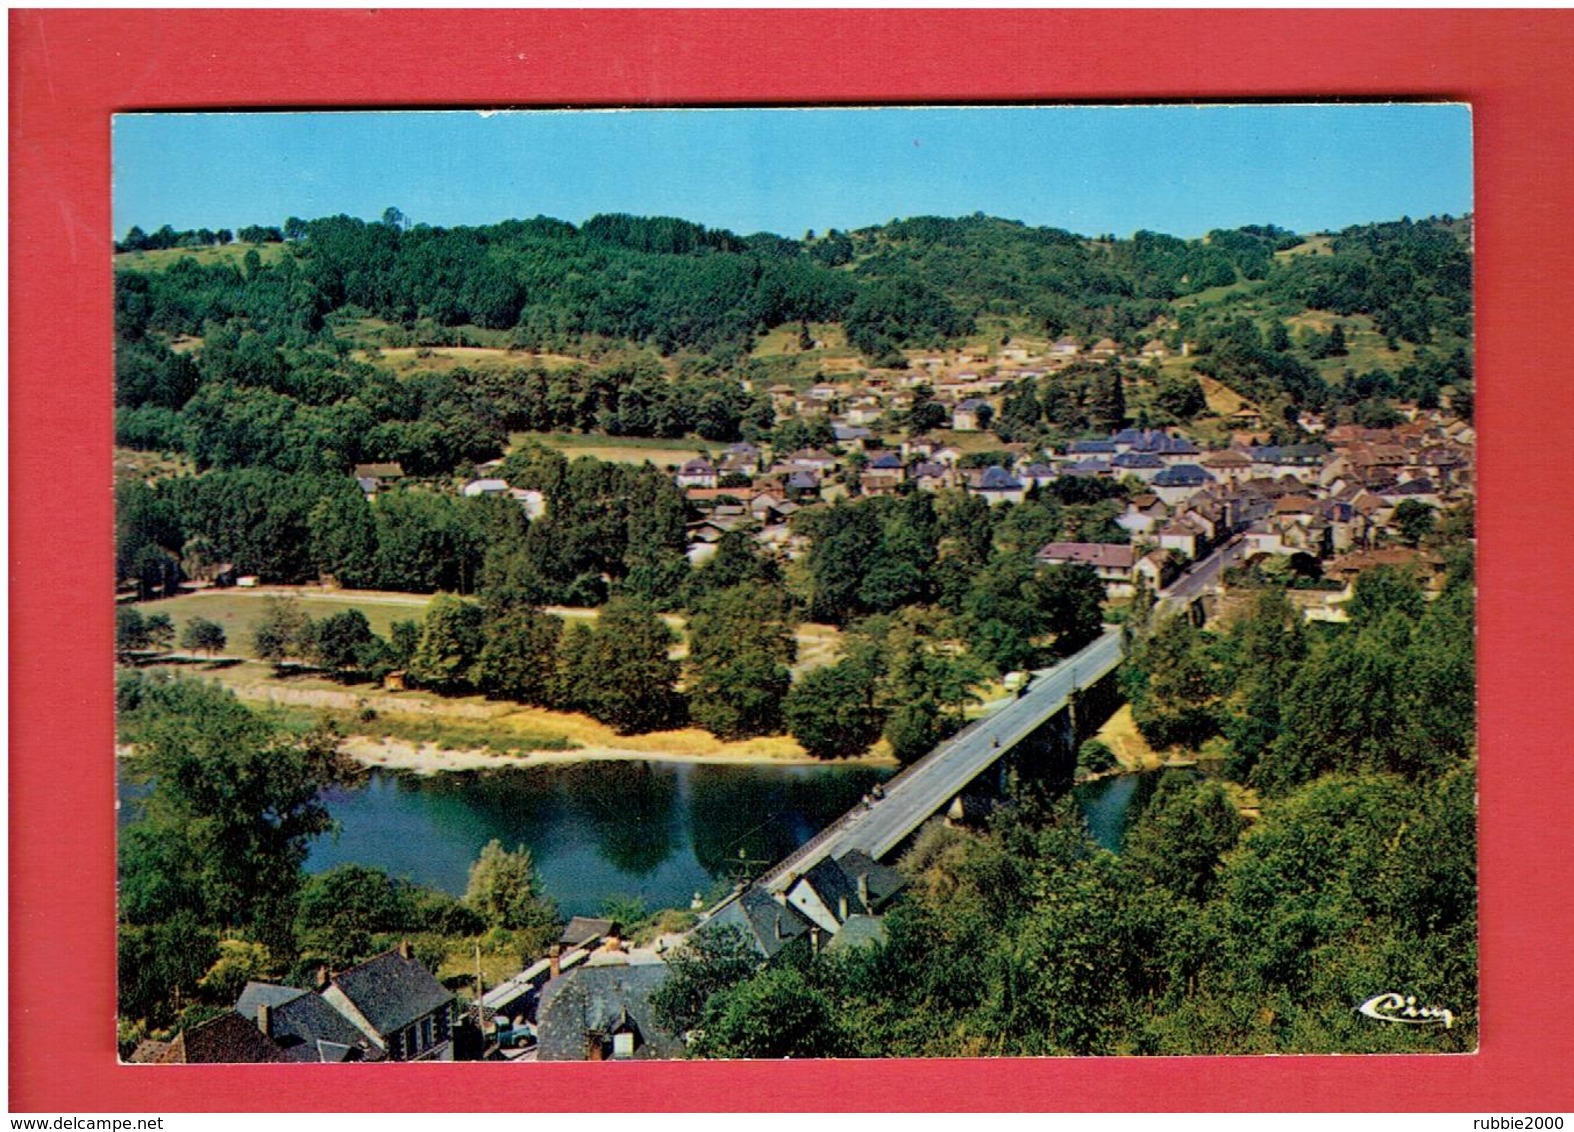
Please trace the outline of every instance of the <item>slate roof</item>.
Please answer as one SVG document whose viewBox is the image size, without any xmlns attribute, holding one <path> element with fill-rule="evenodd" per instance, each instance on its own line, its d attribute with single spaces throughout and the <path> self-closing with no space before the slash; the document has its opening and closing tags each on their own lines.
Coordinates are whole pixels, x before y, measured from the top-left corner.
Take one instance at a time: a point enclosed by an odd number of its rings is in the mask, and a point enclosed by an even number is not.
<svg viewBox="0 0 1574 1132">
<path fill-rule="evenodd" d="M 365 1035 L 334 1007 L 317 994 L 303 992 L 272 1009 L 270 1038 L 289 1061 L 307 1063 L 382 1060 L 385 1055 L 367 1041 Z M 237 1014 L 256 1025 L 255 1006 L 249 1013 L 237 1005 Z M 292 988 L 272 988 L 284 991 Z"/>
<path fill-rule="evenodd" d="M 685 1052 L 682 1040 L 657 1026 L 649 997 L 665 980 L 669 971 L 664 963 L 577 968 L 546 984 L 537 1012 L 538 1059 L 542 1061 L 586 1061 L 587 1040 L 592 1031 L 608 1036 L 631 1025 L 640 1036 L 633 1055 L 636 1060 L 681 1058 Z"/>
<path fill-rule="evenodd" d="M 1161 458 L 1151 453 L 1143 452 L 1134 449 L 1116 456 L 1111 463 L 1113 467 L 1123 469 L 1149 469 L 1161 468 L 1165 466 Z"/>
<path fill-rule="evenodd" d="M 390 950 L 333 977 L 332 982 L 356 1007 L 379 1035 L 390 1035 L 448 1004 L 454 998 L 421 963 L 412 958 L 404 958 L 398 950 Z"/>
<path fill-rule="evenodd" d="M 848 913 L 864 913 L 868 911 L 859 896 L 855 882 L 837 862 L 829 858 L 824 858 L 799 878 L 799 883 L 807 883 L 818 896 L 827 909 L 839 917 L 840 900 L 846 898 Z"/>
<path fill-rule="evenodd" d="M 978 490 L 1007 491 L 1013 491 L 1022 489 L 1023 484 L 1004 469 L 997 466 L 991 466 L 984 471 L 978 482 Z"/>
<path fill-rule="evenodd" d="M 905 878 L 897 870 L 877 862 L 859 850 L 850 850 L 837 859 L 837 863 L 847 875 L 854 879 L 855 887 L 859 876 L 865 877 L 872 904 L 877 911 L 906 884 Z"/>
<path fill-rule="evenodd" d="M 911 473 L 914 478 L 939 478 L 945 475 L 946 469 L 943 464 L 925 461 L 914 466 Z"/>
<path fill-rule="evenodd" d="M 1214 481 L 1214 477 L 1204 469 L 1194 464 L 1180 464 L 1167 468 L 1156 475 L 1151 482 L 1156 486 L 1180 487 L 1201 486 Z"/>
<path fill-rule="evenodd" d="M 299 988 L 249 981 L 235 1005 L 236 1012 L 248 1019 L 255 1019 L 258 1006 L 265 1004 L 276 1009 L 297 998 L 310 992 Z"/>
<path fill-rule="evenodd" d="M 885 452 L 871 458 L 867 466 L 871 469 L 881 469 L 886 470 L 899 469 L 903 467 L 901 458 L 895 453 Z"/>
<path fill-rule="evenodd" d="M 1115 440 L 1110 439 L 1094 439 L 1090 440 L 1073 440 L 1067 446 L 1066 451 L 1067 455 L 1088 455 L 1113 454 L 1116 450 Z"/>
<path fill-rule="evenodd" d="M 566 947 L 575 947 L 582 946 L 595 940 L 614 934 L 618 925 L 610 919 L 573 916 L 566 925 L 559 942 Z"/>
<path fill-rule="evenodd" d="M 1262 446 L 1252 449 L 1250 453 L 1255 463 L 1290 464 L 1314 464 L 1319 462 L 1331 452 L 1326 446 L 1319 444 L 1301 444 L 1282 446 Z"/>
<path fill-rule="evenodd" d="M 826 950 L 831 952 L 851 949 L 876 943 L 884 943 L 886 939 L 884 917 L 856 914 L 850 916 L 826 946 Z"/>
<path fill-rule="evenodd" d="M 770 893 L 756 886 L 751 886 L 709 920 L 708 925 L 737 927 L 767 959 L 772 958 L 788 943 L 806 934 L 812 926 L 809 920 L 796 909 L 778 902 Z"/>
<path fill-rule="evenodd" d="M 1062 468 L 1062 474 L 1075 476 L 1090 475 L 1099 475 L 1111 471 L 1111 464 L 1106 460 L 1094 458 L 1077 461 Z"/>
</svg>

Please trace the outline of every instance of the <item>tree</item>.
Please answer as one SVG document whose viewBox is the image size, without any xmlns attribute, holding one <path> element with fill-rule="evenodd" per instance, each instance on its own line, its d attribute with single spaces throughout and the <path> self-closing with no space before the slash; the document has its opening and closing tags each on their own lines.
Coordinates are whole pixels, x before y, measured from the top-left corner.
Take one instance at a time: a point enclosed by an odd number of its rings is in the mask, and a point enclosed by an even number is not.
<svg viewBox="0 0 1574 1132">
<path fill-rule="evenodd" d="M 193 617 L 187 621 L 181 632 L 180 639 L 181 646 L 189 650 L 199 650 L 212 655 L 224 648 L 227 640 L 223 627 L 216 622 L 200 617 Z"/>
<path fill-rule="evenodd" d="M 844 658 L 836 664 L 811 670 L 794 683 L 783 704 L 782 711 L 789 732 L 810 754 L 822 758 L 841 758 L 860 754 L 879 738 L 883 713 L 876 707 L 877 675 L 869 666 Z"/>
<path fill-rule="evenodd" d="M 422 621 L 421 637 L 409 664 L 409 674 L 417 682 L 441 691 L 461 690 L 473 683 L 476 675 L 475 667 L 482 645 L 483 610 L 480 605 L 451 594 L 440 593 L 431 602 Z"/>
<path fill-rule="evenodd" d="M 351 780 L 356 770 L 339 754 L 336 736 L 321 730 L 299 738 L 277 733 L 223 689 L 194 680 L 143 681 L 133 711 L 137 726 L 132 765 L 154 783 L 135 828 L 146 832 L 122 840 L 121 875 L 123 887 L 139 893 L 145 916 L 172 914 L 162 900 L 180 892 L 184 906 L 204 924 L 246 931 L 280 956 L 292 953 L 291 921 L 308 841 L 332 826 L 320 797 L 326 787 Z"/>
<path fill-rule="evenodd" d="M 538 929 L 557 920 L 556 909 L 539 892 L 540 886 L 529 851 L 522 845 L 512 852 L 504 850 L 498 840 L 493 839 L 483 849 L 470 869 L 464 902 L 490 926 L 510 930 Z"/>
<path fill-rule="evenodd" d="M 683 945 L 667 958 L 668 976 L 650 997 L 657 1021 L 665 1030 L 682 1035 L 699 1026 L 710 999 L 749 978 L 761 966 L 761 957 L 739 928 L 711 925 L 702 927 L 690 935 Z"/>
<path fill-rule="evenodd" d="M 278 661 L 303 652 L 308 643 L 311 626 L 310 619 L 297 598 L 270 596 L 263 598 L 261 615 L 253 631 L 253 651 L 260 659 Z"/>
<path fill-rule="evenodd" d="M 932 749 L 943 736 L 938 709 L 933 701 L 921 700 L 895 707 L 888 716 L 883 732 L 892 749 L 893 756 L 903 765 L 912 763 Z"/>
<path fill-rule="evenodd" d="M 1417 546 L 1433 529 L 1436 524 L 1436 512 L 1434 508 L 1420 500 L 1408 499 L 1399 503 L 1395 509 L 1392 518 L 1392 524 L 1404 542 L 1411 546 Z"/>
<path fill-rule="evenodd" d="M 140 612 L 135 606 L 122 605 L 116 607 L 116 648 L 119 653 L 144 649 L 150 646 L 146 624 Z"/>
<path fill-rule="evenodd" d="M 849 1043 L 838 1022 L 834 1006 L 826 994 L 809 984 L 799 970 L 785 966 L 773 966 L 713 998 L 706 1011 L 704 1029 L 694 1048 L 700 1056 L 718 1058 L 812 1058 L 835 1057 L 845 1053 Z"/>
<path fill-rule="evenodd" d="M 606 603 L 593 629 L 578 624 L 563 636 L 559 657 L 560 695 L 572 706 L 627 734 L 670 726 L 679 719 L 681 704 L 675 691 L 680 666 L 668 656 L 676 636 L 647 601 L 624 596 Z"/>
<path fill-rule="evenodd" d="M 478 684 L 488 696 L 539 705 L 550 705 L 554 700 L 556 660 L 562 636 L 562 620 L 529 606 L 521 604 L 489 608 L 482 634 L 483 642 L 478 659 Z"/>
<path fill-rule="evenodd" d="M 144 629 L 148 647 L 165 651 L 175 643 L 176 631 L 169 615 L 164 613 L 155 613 L 147 616 L 144 621 Z"/>
<path fill-rule="evenodd" d="M 315 623 L 312 627 L 307 655 L 317 665 L 338 671 L 363 670 L 384 650 L 375 647 L 383 644 L 373 633 L 364 614 L 357 608 L 334 614 Z"/>
<path fill-rule="evenodd" d="M 791 684 L 791 664 L 796 660 L 795 617 L 790 596 L 782 587 L 735 586 L 702 600 L 689 621 L 689 676 L 687 687 L 691 715 L 695 721 L 722 739 L 739 739 L 782 730 L 782 702 Z"/>
<path fill-rule="evenodd" d="M 1244 827 L 1243 819 L 1217 782 L 1197 782 L 1171 771 L 1161 777 L 1156 791 L 1125 840 L 1122 851 L 1127 862 L 1175 895 L 1199 902 L 1206 900 L 1212 892 L 1223 854 L 1234 846 Z"/>
<path fill-rule="evenodd" d="M 1219 730 L 1218 703 L 1220 676 L 1213 657 L 1209 655 L 1209 639 L 1186 618 L 1176 617 L 1165 621 L 1151 636 L 1135 645 L 1122 677 L 1134 720 L 1146 739 L 1157 748 L 1179 745 L 1196 748 Z"/>
</svg>

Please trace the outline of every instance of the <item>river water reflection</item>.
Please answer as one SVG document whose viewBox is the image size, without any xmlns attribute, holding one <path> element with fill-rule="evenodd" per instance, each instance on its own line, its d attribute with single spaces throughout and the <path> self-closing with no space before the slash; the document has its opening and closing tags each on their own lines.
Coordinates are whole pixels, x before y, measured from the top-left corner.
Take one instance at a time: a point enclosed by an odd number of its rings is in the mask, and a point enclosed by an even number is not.
<svg viewBox="0 0 1574 1132">
<path fill-rule="evenodd" d="M 324 797 L 340 831 L 314 840 L 305 868 L 316 873 L 344 863 L 361 863 L 458 895 L 465 889 L 469 867 L 488 840 L 530 848 L 545 891 L 565 914 L 599 914 L 610 901 L 639 900 L 648 908 L 687 906 L 696 891 L 711 898 L 743 874 L 753 875 L 791 853 L 893 771 L 859 766 L 716 765 L 619 761 L 421 776 L 374 771 L 357 788 L 328 791 Z M 1157 776 L 1118 776 L 1077 787 L 1077 798 L 1096 841 L 1118 852 L 1125 827 Z M 135 798 L 147 788 L 122 782 L 122 822 L 135 816 Z"/>
<path fill-rule="evenodd" d="M 341 832 L 314 841 L 305 867 L 314 873 L 348 861 L 367 864 L 455 894 L 463 893 L 470 864 L 489 840 L 529 847 L 546 891 L 565 914 L 598 914 L 609 900 L 635 898 L 650 908 L 687 905 L 695 892 L 709 895 L 751 865 L 754 871 L 787 855 L 891 773 L 882 768 L 822 766 L 708 766 L 688 763 L 587 762 L 556 767 L 480 773 L 463 772 L 424 777 L 373 772 L 364 787 L 329 792 L 325 798 Z"/>
</svg>

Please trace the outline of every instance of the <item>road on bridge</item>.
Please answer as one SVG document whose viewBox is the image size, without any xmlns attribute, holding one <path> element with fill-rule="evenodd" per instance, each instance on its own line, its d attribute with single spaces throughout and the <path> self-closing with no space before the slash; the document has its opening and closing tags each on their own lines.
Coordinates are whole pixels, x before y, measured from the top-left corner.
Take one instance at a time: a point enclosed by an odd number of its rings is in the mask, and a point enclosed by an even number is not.
<svg viewBox="0 0 1574 1132">
<path fill-rule="evenodd" d="M 1075 690 L 1087 687 L 1117 667 L 1123 656 L 1121 631 L 1109 627 L 1098 639 L 1056 666 L 1035 672 L 1023 694 L 946 741 L 885 784 L 882 798 L 854 808 L 764 875 L 758 883 L 773 891 L 784 891 L 794 880 L 827 856 L 837 858 L 856 848 L 879 861 L 1005 753 L 1066 706 Z M 1240 539 L 1234 539 L 1199 562 L 1160 595 L 1160 610 L 1191 603 L 1216 580 L 1221 571 L 1245 557 Z"/>
</svg>

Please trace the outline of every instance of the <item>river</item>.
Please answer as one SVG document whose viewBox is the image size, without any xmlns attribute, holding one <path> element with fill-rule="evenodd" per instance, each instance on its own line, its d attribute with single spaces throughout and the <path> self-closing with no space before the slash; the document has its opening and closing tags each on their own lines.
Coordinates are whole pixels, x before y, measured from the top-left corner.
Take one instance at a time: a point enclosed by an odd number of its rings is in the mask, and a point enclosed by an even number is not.
<svg viewBox="0 0 1574 1132">
<path fill-rule="evenodd" d="M 754 875 L 784 857 L 855 803 L 875 783 L 891 776 L 889 769 L 858 766 L 716 765 L 623 761 L 421 776 L 372 770 L 362 786 L 328 791 L 323 797 L 340 830 L 312 842 L 305 868 L 316 873 L 349 862 L 365 864 L 459 896 L 465 890 L 469 866 L 489 840 L 530 849 L 545 892 L 565 915 L 602 913 L 610 902 L 639 901 L 646 909 L 688 905 L 696 892 L 711 899 L 741 875 Z M 1130 809 L 1151 776 L 1119 775 L 1077 787 L 1077 797 L 1097 843 L 1118 852 Z M 122 822 L 135 816 L 134 799 L 147 788 L 122 783 Z"/>
</svg>

